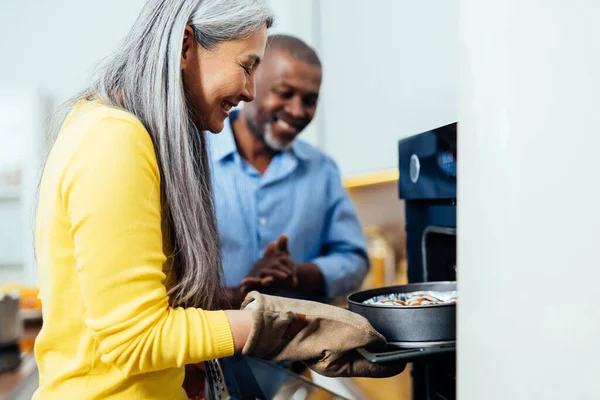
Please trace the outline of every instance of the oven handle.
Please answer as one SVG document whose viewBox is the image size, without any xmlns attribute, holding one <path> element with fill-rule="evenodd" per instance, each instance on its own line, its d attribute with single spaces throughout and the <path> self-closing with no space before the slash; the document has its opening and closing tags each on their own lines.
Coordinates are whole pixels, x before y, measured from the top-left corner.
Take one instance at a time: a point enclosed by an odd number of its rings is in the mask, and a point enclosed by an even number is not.
<svg viewBox="0 0 600 400">
<path fill-rule="evenodd" d="M 440 354 L 451 353 L 456 351 L 456 343 L 450 343 L 437 346 L 409 349 L 404 349 L 395 351 L 371 352 L 364 348 L 357 349 L 360 355 L 372 363 L 403 362 L 411 362 L 420 358 L 432 356 Z"/>
</svg>

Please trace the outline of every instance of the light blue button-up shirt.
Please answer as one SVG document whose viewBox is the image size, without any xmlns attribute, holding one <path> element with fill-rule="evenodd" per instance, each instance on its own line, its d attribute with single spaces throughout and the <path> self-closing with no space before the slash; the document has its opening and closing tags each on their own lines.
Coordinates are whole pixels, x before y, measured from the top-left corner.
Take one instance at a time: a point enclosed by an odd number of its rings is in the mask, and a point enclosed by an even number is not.
<svg viewBox="0 0 600 400">
<path fill-rule="evenodd" d="M 353 205 L 341 183 L 339 170 L 332 159 L 314 147 L 299 140 L 295 140 L 290 150 L 276 154 L 263 176 L 238 154 L 230 122 L 239 114 L 235 111 L 225 123 L 225 129 L 218 135 L 207 133 L 212 170 L 212 178 L 218 227 L 220 236 L 226 286 L 238 286 L 263 254 L 267 245 L 285 233 L 289 238 L 289 247 L 291 258 L 298 263 L 312 262 L 319 267 L 324 278 L 327 298 L 346 295 L 359 287 L 367 272 L 369 265 L 364 234 Z"/>
</svg>

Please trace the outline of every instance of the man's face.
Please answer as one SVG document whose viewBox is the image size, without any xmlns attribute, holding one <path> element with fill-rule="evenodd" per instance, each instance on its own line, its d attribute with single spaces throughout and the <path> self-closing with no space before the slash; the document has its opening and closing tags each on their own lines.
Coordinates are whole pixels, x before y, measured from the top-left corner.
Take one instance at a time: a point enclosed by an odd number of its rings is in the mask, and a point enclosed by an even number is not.
<svg viewBox="0 0 600 400">
<path fill-rule="evenodd" d="M 322 75 L 321 67 L 300 61 L 280 50 L 275 49 L 266 54 L 263 64 L 257 71 L 256 80 L 256 96 L 254 101 L 244 106 L 244 114 L 252 134 L 273 150 L 278 151 L 289 148 L 296 136 L 311 122 L 315 115 Z"/>
</svg>

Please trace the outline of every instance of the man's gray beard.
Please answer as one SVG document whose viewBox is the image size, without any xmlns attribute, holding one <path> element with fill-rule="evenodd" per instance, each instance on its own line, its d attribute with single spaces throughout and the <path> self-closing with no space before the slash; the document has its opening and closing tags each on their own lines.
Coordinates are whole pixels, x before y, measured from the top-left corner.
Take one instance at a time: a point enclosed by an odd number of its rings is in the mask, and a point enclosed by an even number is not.
<svg viewBox="0 0 600 400">
<path fill-rule="evenodd" d="M 268 123 L 264 125 L 264 131 L 263 138 L 265 143 L 271 150 L 279 152 L 280 151 L 286 151 L 291 147 L 293 142 L 287 143 L 287 144 L 282 142 L 274 136 L 272 126 L 272 124 Z"/>
</svg>

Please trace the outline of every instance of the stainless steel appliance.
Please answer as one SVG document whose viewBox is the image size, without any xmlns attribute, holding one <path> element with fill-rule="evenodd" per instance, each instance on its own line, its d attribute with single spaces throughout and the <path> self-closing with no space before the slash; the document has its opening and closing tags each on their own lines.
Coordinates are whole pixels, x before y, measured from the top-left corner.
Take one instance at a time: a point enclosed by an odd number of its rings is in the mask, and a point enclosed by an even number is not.
<svg viewBox="0 0 600 400">
<path fill-rule="evenodd" d="M 393 307 L 377 304 L 366 304 L 365 301 L 379 296 L 383 297 L 405 293 L 411 293 L 424 291 L 443 292 L 456 292 L 456 282 L 429 282 L 427 283 L 414 283 L 406 285 L 390 286 L 367 290 L 354 293 L 348 296 L 349 310 L 364 316 L 378 332 L 382 334 L 390 344 L 400 343 L 413 344 L 420 342 L 447 342 L 456 340 L 456 305 L 452 303 L 412 306 L 397 306 Z"/>
</svg>

